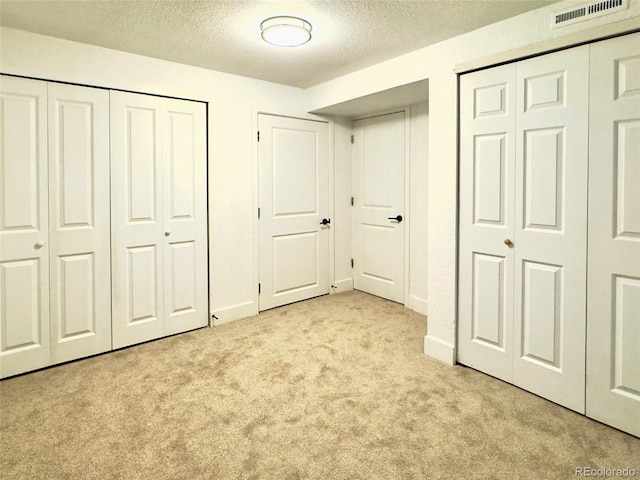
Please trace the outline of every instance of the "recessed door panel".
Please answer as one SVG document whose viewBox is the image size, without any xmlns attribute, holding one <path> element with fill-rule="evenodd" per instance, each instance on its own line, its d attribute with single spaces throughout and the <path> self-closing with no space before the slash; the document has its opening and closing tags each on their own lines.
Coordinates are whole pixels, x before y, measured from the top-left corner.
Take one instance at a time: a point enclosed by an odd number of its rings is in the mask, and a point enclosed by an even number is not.
<svg viewBox="0 0 640 480">
<path fill-rule="evenodd" d="M 329 131 L 327 123 L 259 114 L 258 121 L 260 135 L 258 156 L 259 186 L 259 310 L 263 310 L 329 293 L 329 242 L 332 223 L 329 208 Z"/>
<path fill-rule="evenodd" d="M 471 340 L 504 352 L 506 346 L 504 334 L 505 330 L 505 322 L 508 317 L 506 310 L 507 304 L 506 285 L 505 258 L 485 254 L 473 253 L 473 278 L 472 303 L 473 301 Z"/>
<path fill-rule="evenodd" d="M 316 231 L 278 236 L 273 238 L 274 286 L 274 295 L 279 295 L 306 288 L 317 286 L 319 281 L 317 259 L 318 259 L 319 233 Z"/>
<path fill-rule="evenodd" d="M 549 265 L 526 261 L 523 266 L 524 271 L 523 276 L 522 291 L 523 301 L 522 330 L 523 331 L 521 351 L 524 358 L 554 368 L 561 368 L 560 359 L 560 336 L 562 329 L 562 314 L 561 310 L 562 298 L 562 267 L 554 265 Z"/>
<path fill-rule="evenodd" d="M 507 93 L 508 85 L 505 83 L 500 83 L 493 85 L 489 85 L 473 89 L 473 102 L 474 107 L 473 114 L 474 119 L 491 116 L 503 115 L 507 114 Z"/>
<path fill-rule="evenodd" d="M 495 225 L 505 225 L 505 209 L 506 141 L 505 134 L 501 133 L 496 135 L 481 135 L 475 137 L 473 171 L 474 180 L 473 184 L 474 206 L 474 223 L 485 223 Z"/>
<path fill-rule="evenodd" d="M 1 76 L 0 85 L 0 374 L 2 378 L 46 366 L 50 363 L 49 312 L 49 249 L 48 212 L 47 103 L 47 82 Z"/>
<path fill-rule="evenodd" d="M 620 240 L 640 241 L 640 163 L 638 159 L 640 155 L 640 118 L 616 123 L 617 143 L 616 153 L 614 157 L 615 181 L 615 235 Z"/>
<path fill-rule="evenodd" d="M 405 210 L 405 111 L 354 121 L 353 160 L 354 164 L 353 257 L 353 268 L 354 288 L 401 303 L 405 303 L 405 226 L 408 220 Z"/>
<path fill-rule="evenodd" d="M 614 98 L 628 97 L 640 95 L 640 55 L 634 55 L 624 58 L 615 59 L 614 66 L 616 78 L 614 79 L 615 83 L 615 87 Z"/>
<path fill-rule="evenodd" d="M 614 340 L 612 353 L 614 365 L 613 377 L 615 381 L 612 387 L 616 393 L 629 396 L 633 401 L 640 401 L 640 364 L 638 360 L 640 349 L 640 278 L 632 278 L 616 276 L 614 289 L 615 301 L 614 315 L 615 315 L 613 336 Z"/>
<path fill-rule="evenodd" d="M 564 106 L 565 74 L 564 70 L 545 74 L 524 79 L 525 112 L 532 109 L 538 109 L 561 106 Z"/>
<path fill-rule="evenodd" d="M 127 143 L 125 152 L 127 169 L 126 174 L 128 207 L 128 222 L 135 222 L 157 221 L 157 201 L 156 180 L 159 174 L 156 160 L 158 153 L 156 149 L 157 126 L 155 110 L 130 107 L 126 108 L 126 127 Z"/>
<path fill-rule="evenodd" d="M 40 105 L 38 95 L 3 93 L 2 98 L 2 131 L 3 135 L 2 156 L 8 160 L 3 164 L 2 177 L 2 230 L 36 230 L 40 228 L 41 209 L 40 202 L 42 193 L 39 189 L 40 168 L 39 135 L 38 129 L 40 125 L 38 119 Z"/>
<path fill-rule="evenodd" d="M 395 270 L 393 262 L 395 255 L 390 254 L 393 250 L 395 246 L 394 241 L 394 231 L 392 227 L 374 225 L 362 224 L 361 236 L 362 240 L 362 275 L 376 279 L 381 281 L 392 282 L 395 274 Z M 380 252 L 386 252 L 388 255 L 380 255 Z"/>
<path fill-rule="evenodd" d="M 55 313 L 59 316 L 59 327 L 58 338 L 60 342 L 64 342 L 76 339 L 77 336 L 96 335 L 96 304 L 94 294 L 96 290 L 95 259 L 93 254 L 77 254 L 58 257 L 59 266 L 56 270 L 60 276 L 58 280 L 59 287 L 55 290 L 60 296 L 56 302 L 60 311 Z"/>
<path fill-rule="evenodd" d="M 523 158 L 524 164 L 525 185 L 523 190 L 525 198 L 524 228 L 555 230 L 561 230 L 562 226 L 564 171 L 563 153 L 565 148 L 563 144 L 563 130 L 558 128 L 525 131 L 525 150 Z"/>
<path fill-rule="evenodd" d="M 317 214 L 318 177 L 317 133 L 312 131 L 301 131 L 293 129 L 275 128 L 271 131 L 273 135 L 273 185 L 272 189 L 273 201 L 273 213 L 275 217 L 288 215 Z"/>
<path fill-rule="evenodd" d="M 169 202 L 171 219 L 195 219 L 196 190 L 196 180 L 195 175 L 198 168 L 197 162 L 201 161 L 196 154 L 196 129 L 194 114 L 189 112 L 169 112 L 169 123 L 170 149 L 168 153 L 170 157 L 168 163 L 170 169 L 168 173 L 170 180 Z"/>
<path fill-rule="evenodd" d="M 128 259 L 127 263 L 128 271 L 127 294 L 128 311 L 127 320 L 128 324 L 143 322 L 158 322 L 160 310 L 158 295 L 159 287 L 157 278 L 161 278 L 158 272 L 159 259 L 156 245 L 133 247 L 128 248 Z"/>
<path fill-rule="evenodd" d="M 69 227 L 92 226 L 94 222 L 94 216 L 93 173 L 95 168 L 93 150 L 93 135 L 94 129 L 91 103 L 78 103 L 58 99 L 55 112 L 60 118 L 51 117 L 51 121 L 58 122 L 59 128 L 55 129 L 55 134 L 59 137 L 54 139 L 59 150 L 55 152 L 60 160 L 56 179 L 59 183 L 61 204 L 58 208 L 60 215 L 58 222 L 59 227 Z"/>
<path fill-rule="evenodd" d="M 197 292 L 196 285 L 197 281 L 196 274 L 196 245 L 194 241 L 185 241 L 187 242 L 169 243 L 170 253 L 170 269 L 169 278 L 171 282 L 171 293 L 169 299 L 171 303 L 170 310 L 170 315 L 181 314 L 196 311 L 196 300 Z"/>
<path fill-rule="evenodd" d="M 2 284 L 1 293 L 2 304 L 1 308 L 2 320 L 2 353 L 6 354 L 12 351 L 40 348 L 48 343 L 46 336 L 49 328 L 43 324 L 40 310 L 43 293 L 41 288 L 43 271 L 40 258 L 29 259 L 1 262 L 0 267 L 0 272 Z"/>
</svg>

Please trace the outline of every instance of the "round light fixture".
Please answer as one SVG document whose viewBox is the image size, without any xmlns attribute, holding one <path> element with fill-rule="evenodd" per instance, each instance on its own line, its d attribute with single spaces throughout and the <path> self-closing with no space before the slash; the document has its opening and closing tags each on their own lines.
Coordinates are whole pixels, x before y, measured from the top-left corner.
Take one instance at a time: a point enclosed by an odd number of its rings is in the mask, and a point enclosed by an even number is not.
<svg viewBox="0 0 640 480">
<path fill-rule="evenodd" d="M 273 45 L 285 47 L 292 47 L 301 45 L 307 43 L 311 38 L 311 33 L 312 27 L 310 23 L 301 18 L 289 16 L 279 16 L 266 19 L 260 24 L 262 39 Z"/>
</svg>

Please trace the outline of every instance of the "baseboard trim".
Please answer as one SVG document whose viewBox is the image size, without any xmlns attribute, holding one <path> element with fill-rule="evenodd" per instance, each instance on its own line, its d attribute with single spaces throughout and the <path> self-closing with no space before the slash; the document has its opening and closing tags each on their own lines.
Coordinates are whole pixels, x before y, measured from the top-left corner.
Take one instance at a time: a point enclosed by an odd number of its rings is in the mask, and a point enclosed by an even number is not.
<svg viewBox="0 0 640 480">
<path fill-rule="evenodd" d="M 332 288 L 330 289 L 330 293 L 339 293 L 347 291 L 353 290 L 353 281 L 352 277 L 347 279 L 339 280 L 334 282 L 332 285 L 337 288 Z"/>
<path fill-rule="evenodd" d="M 412 310 L 418 313 L 423 315 L 427 315 L 427 301 L 418 297 L 414 295 L 409 295 L 409 303 L 408 307 Z"/>
<path fill-rule="evenodd" d="M 455 347 L 438 339 L 425 335 L 424 340 L 424 353 L 429 356 L 449 365 L 456 365 L 456 358 Z"/>
<path fill-rule="evenodd" d="M 237 320 L 249 317 L 258 314 L 258 305 L 252 301 L 216 310 L 211 312 L 213 320 L 213 326 L 218 326 Z"/>
</svg>

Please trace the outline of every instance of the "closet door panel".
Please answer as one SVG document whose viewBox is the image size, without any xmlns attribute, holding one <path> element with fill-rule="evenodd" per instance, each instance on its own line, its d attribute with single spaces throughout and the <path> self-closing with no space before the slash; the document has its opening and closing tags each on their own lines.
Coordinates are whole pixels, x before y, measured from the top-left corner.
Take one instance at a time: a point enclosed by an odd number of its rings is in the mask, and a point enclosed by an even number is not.
<svg viewBox="0 0 640 480">
<path fill-rule="evenodd" d="M 514 384 L 584 414 L 585 342 L 586 317 L 585 308 L 588 149 L 585 140 L 588 136 L 588 93 L 589 47 L 584 46 L 517 63 L 518 113 L 516 122 L 515 215 L 515 263 L 514 330 Z"/>
<path fill-rule="evenodd" d="M 514 239 L 513 209 L 514 199 L 513 180 L 515 145 L 515 91 L 516 67 L 512 64 L 461 76 L 460 83 L 461 103 L 460 182 L 460 220 L 458 361 L 511 383 L 513 374 L 513 250 L 504 241 Z"/>
<path fill-rule="evenodd" d="M 49 307 L 48 201 L 47 196 L 48 175 L 47 144 L 47 86 L 45 82 L 2 76 L 0 95 L 0 375 L 4 377 L 43 367 L 50 362 Z"/>
<path fill-rule="evenodd" d="M 640 33 L 592 44 L 591 53 L 589 208 L 589 247 L 587 355 L 587 388 L 586 411 L 589 416 L 640 437 L 640 188 L 640 45 Z"/>
<path fill-rule="evenodd" d="M 109 175 L 109 96 L 106 90 L 49 83 L 48 107 L 49 113 L 49 176 L 50 272 L 52 364 L 106 351 L 111 348 L 111 294 Z"/>
<path fill-rule="evenodd" d="M 161 144 L 162 135 L 161 130 L 163 99 L 151 96 L 110 91 L 111 156 L 111 183 L 112 273 L 113 280 L 112 317 L 113 347 L 118 348 L 163 336 L 163 319 L 163 216 Z"/>
<path fill-rule="evenodd" d="M 206 109 L 204 104 L 177 100 L 166 100 L 167 114 L 164 119 L 163 152 L 164 196 L 165 200 L 163 216 L 165 228 L 164 263 L 164 302 L 165 334 L 172 334 L 204 326 L 208 324 L 207 257 L 206 163 Z"/>
</svg>

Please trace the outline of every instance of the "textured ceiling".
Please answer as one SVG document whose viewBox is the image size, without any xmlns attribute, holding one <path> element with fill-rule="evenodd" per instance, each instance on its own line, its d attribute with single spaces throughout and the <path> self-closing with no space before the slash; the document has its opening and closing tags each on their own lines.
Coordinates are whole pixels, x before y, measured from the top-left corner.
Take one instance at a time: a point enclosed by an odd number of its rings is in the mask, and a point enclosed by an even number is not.
<svg viewBox="0 0 640 480">
<path fill-rule="evenodd" d="M 308 87 L 394 57 L 554 2 L 559 0 L 342 0 L 272 1 L 266 0 L 60 1 L 2 0 L 0 4 L 0 24 L 8 27 L 235 74 L 301 87 Z M 313 39 L 302 47 L 290 48 L 275 47 L 261 41 L 259 24 L 263 19 L 276 15 L 294 15 L 307 19 L 313 26 Z"/>
</svg>

